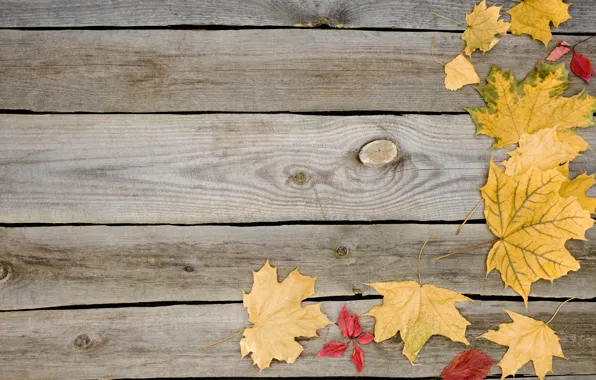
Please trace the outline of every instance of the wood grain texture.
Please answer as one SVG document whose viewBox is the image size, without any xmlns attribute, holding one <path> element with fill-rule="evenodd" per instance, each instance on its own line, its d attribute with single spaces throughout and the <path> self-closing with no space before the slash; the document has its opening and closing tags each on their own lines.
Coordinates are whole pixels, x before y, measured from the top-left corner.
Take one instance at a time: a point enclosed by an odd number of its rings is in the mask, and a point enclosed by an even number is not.
<svg viewBox="0 0 596 380">
<path fill-rule="evenodd" d="M 324 24 L 334 27 L 353 28 L 382 28 L 460 30 L 460 26 L 429 14 L 429 9 L 448 17 L 465 22 L 464 15 L 472 10 L 473 3 L 457 0 L 266 0 L 229 0 L 225 1 L 209 0 L 196 1 L 174 0 L 123 0 L 104 2 L 89 0 L 0 0 L 0 27 L 24 28 L 29 27 L 138 26 L 196 25 L 251 26 L 313 26 Z M 591 0 L 575 0 L 570 10 L 573 18 L 561 25 L 555 32 L 596 32 L 596 26 L 593 21 L 596 15 Z M 504 11 L 517 4 L 511 0 L 495 2 L 503 7 L 504 19 L 510 19 Z"/>
<path fill-rule="evenodd" d="M 0 223 L 86 223 L 187 224 L 265 222 L 299 220 L 463 220 L 481 198 L 478 189 L 485 181 L 489 161 L 494 154 L 496 160 L 504 158 L 504 152 L 489 151 L 490 139 L 474 135 L 474 127 L 468 115 L 333 117 L 287 115 L 238 115 L 221 114 L 193 116 L 156 115 L 70 115 L 36 116 L 2 115 L 0 123 Z M 384 137 L 396 141 L 404 155 L 400 161 L 380 169 L 366 167 L 358 161 L 358 152 L 367 142 Z M 587 152 L 574 161 L 571 168 L 574 174 L 596 172 L 595 152 Z M 596 128 L 580 131 L 592 146 L 596 146 Z M 473 218 L 484 218 L 479 210 Z"/>
<path fill-rule="evenodd" d="M 177 377 L 334 376 L 352 376 L 356 374 L 349 355 L 336 359 L 322 359 L 315 356 L 327 341 L 343 339 L 337 326 L 333 325 L 320 330 L 320 338 L 302 341 L 305 350 L 295 364 L 273 362 L 271 368 L 260 373 L 249 358 L 241 359 L 237 337 L 206 350 L 198 349 L 244 328 L 249 324 L 242 304 L 226 304 L 144 308 L 10 312 L 0 313 L 0 354 L 3 359 L 1 379 L 127 378 Z M 421 366 L 414 367 L 401 355 L 402 343 L 398 337 L 381 343 L 364 346 L 365 366 L 363 376 L 408 377 L 434 377 L 458 353 L 466 349 L 465 345 L 434 336 L 422 350 L 416 360 Z M 569 360 L 555 358 L 553 364 L 554 372 L 559 375 L 596 373 L 596 332 L 594 328 L 596 303 L 575 302 L 566 305 L 550 325 L 560 336 L 563 350 Z M 506 348 L 476 337 L 488 329 L 496 329 L 499 323 L 510 322 L 502 307 L 545 321 L 550 318 L 559 303 L 553 302 L 532 302 L 528 313 L 522 302 L 480 302 L 459 304 L 462 314 L 472 323 L 466 334 L 471 344 L 497 360 L 504 354 Z M 366 312 L 381 300 L 348 302 L 348 307 L 359 314 Z M 343 302 L 325 302 L 320 309 L 335 320 Z M 370 331 L 374 320 L 369 317 L 362 317 L 364 331 Z M 517 373 L 525 375 L 534 374 L 531 365 L 526 365 Z M 491 374 L 499 374 L 499 368 L 494 366 Z"/>
<path fill-rule="evenodd" d="M 211 31 L 180 30 L 92 30 L 40 31 L 0 30 L 0 109 L 27 110 L 42 112 L 161 112 L 184 111 L 255 112 L 295 111 L 300 112 L 342 111 L 461 112 L 463 107 L 482 106 L 482 100 L 471 85 L 455 93 L 445 89 L 443 66 L 431 58 L 431 39 L 436 37 L 436 59 L 446 63 L 462 51 L 463 43 L 459 34 L 442 32 L 395 32 L 273 29 Z M 486 55 L 474 55 L 473 62 L 481 78 L 485 77 L 493 63 L 507 70 L 512 69 L 522 79 L 546 53 L 544 46 L 528 37 L 508 36 Z M 582 44 L 582 53 L 588 56 L 596 55 L 596 38 Z M 584 82 L 573 76 L 572 93 L 584 88 Z M 572 44 L 582 37 L 564 36 Z"/>
<path fill-rule="evenodd" d="M 70 305 L 167 301 L 242 301 L 241 289 L 248 291 L 252 285 L 251 270 L 258 270 L 268 258 L 278 270 L 280 278 L 285 278 L 296 266 L 303 273 L 317 278 L 315 297 L 366 295 L 376 294 L 373 289 L 362 284 L 370 282 L 413 280 L 417 278 L 417 254 L 424 240 L 433 235 L 439 238 L 426 247 L 422 262 L 422 278 L 426 282 L 467 294 L 489 296 L 500 295 L 517 296 L 511 289 L 505 289 L 498 273 L 485 274 L 488 245 L 433 263 L 434 257 L 488 240 L 493 237 L 485 225 L 467 225 L 460 236 L 453 235 L 457 225 L 431 225 L 403 224 L 397 225 L 279 226 L 275 227 L 170 226 L 120 227 L 93 226 L 89 227 L 0 228 L 0 274 L 0 310 L 26 309 Z M 554 285 L 547 281 L 540 281 L 532 285 L 532 297 L 596 297 L 596 230 L 589 230 L 588 241 L 570 241 L 567 246 L 581 264 L 581 269 L 557 280 Z"/>
</svg>

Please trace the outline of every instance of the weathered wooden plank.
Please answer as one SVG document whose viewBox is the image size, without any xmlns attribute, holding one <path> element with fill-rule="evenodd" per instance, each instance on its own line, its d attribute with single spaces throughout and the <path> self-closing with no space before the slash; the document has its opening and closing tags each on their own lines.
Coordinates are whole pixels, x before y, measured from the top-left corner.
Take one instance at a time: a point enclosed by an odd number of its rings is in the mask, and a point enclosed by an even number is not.
<svg viewBox="0 0 596 380">
<path fill-rule="evenodd" d="M 467 115 L 417 116 L 324 117 L 291 115 L 225 115 L 65 115 L 41 116 L 2 115 L 0 123 L 0 221 L 6 223 L 176 223 L 182 224 L 252 222 L 301 220 L 462 220 L 480 199 L 478 188 L 484 184 L 490 157 L 503 158 L 503 152 L 490 151 L 490 139 L 475 135 L 473 123 Z M 381 138 L 395 140 L 403 153 L 401 160 L 382 169 L 363 166 L 357 158 L 359 149 L 368 142 Z M 596 172 L 595 152 L 587 152 L 572 163 L 574 173 Z M 580 131 L 592 146 L 596 146 L 596 128 Z M 473 218 L 483 218 L 480 211 Z"/>
<path fill-rule="evenodd" d="M 456 92 L 445 90 L 443 67 L 431 58 L 431 40 L 435 36 L 437 59 L 446 62 L 462 51 L 463 43 L 459 34 L 442 32 L 393 32 L 277 29 L 273 30 L 233 30 L 213 31 L 173 30 L 98 30 L 36 31 L 0 30 L 0 109 L 23 109 L 42 112 L 64 111 L 111 112 L 226 111 L 238 112 L 293 111 L 307 112 L 356 110 L 458 112 L 464 107 L 480 106 L 483 102 L 472 86 Z M 547 52 L 543 45 L 526 37 L 508 36 L 486 55 L 476 55 L 473 60 L 480 76 L 484 78 L 493 63 L 524 77 Z M 582 54 L 596 55 L 596 38 L 582 44 Z M 584 82 L 574 79 L 573 92 L 583 88 Z M 572 44 L 582 37 L 565 36 Z"/>
<path fill-rule="evenodd" d="M 15 312 L 0 313 L 0 354 L 3 359 L 1 379 L 126 378 L 231 376 L 235 377 L 260 376 L 354 376 L 355 371 L 349 355 L 336 359 L 322 359 L 315 356 L 326 341 L 343 339 L 336 325 L 320 330 L 320 339 L 302 341 L 305 350 L 298 361 L 292 365 L 274 362 L 271 368 L 260 373 L 247 358 L 241 359 L 237 337 L 206 350 L 198 350 L 201 346 L 211 343 L 242 329 L 248 325 L 247 315 L 241 304 L 220 305 L 176 306 L 169 307 Z M 416 361 L 421 365 L 414 367 L 401 354 L 402 344 L 399 338 L 364 346 L 365 364 L 363 375 L 393 377 L 434 377 L 457 353 L 467 349 L 463 344 L 451 342 L 442 337 L 433 337 L 421 351 Z M 565 306 L 550 326 L 558 332 L 564 352 L 569 360 L 555 358 L 552 365 L 557 375 L 596 374 L 596 331 L 594 327 L 595 303 L 574 302 Z M 476 336 L 509 320 L 502 307 L 526 314 L 523 303 L 512 302 L 506 303 L 480 301 L 461 305 L 462 314 L 473 324 L 468 328 L 467 337 L 471 344 L 498 360 L 506 349 Z M 546 321 L 557 307 L 557 302 L 531 302 L 529 316 Z M 379 300 L 349 302 L 350 309 L 360 314 L 379 304 Z M 321 309 L 334 320 L 343 302 L 324 302 Z M 362 317 L 364 331 L 370 331 L 373 321 L 371 317 Z M 533 374 L 532 365 L 525 365 L 518 374 Z M 493 367 L 492 374 L 499 373 L 499 367 Z"/>
<path fill-rule="evenodd" d="M 182 0 L 122 0 L 107 3 L 90 0 L 0 0 L 0 27 L 70 27 L 93 26 L 157 26 L 180 25 L 267 26 L 311 26 L 326 24 L 334 27 L 357 28 L 383 28 L 461 30 L 460 26 L 430 14 L 429 9 L 464 23 L 464 14 L 471 12 L 473 1 L 445 0 L 307 0 L 229 0 L 224 2 L 215 0 L 190 2 Z M 575 0 L 570 10 L 573 17 L 554 32 L 579 33 L 596 32 L 596 26 L 593 21 L 596 16 L 591 0 Z M 517 4 L 514 0 L 497 1 L 506 10 Z M 510 18 L 504 14 L 505 20 Z"/>
<path fill-rule="evenodd" d="M 485 225 L 468 225 L 460 236 L 454 236 L 456 225 L 403 225 L 364 225 L 245 227 L 204 226 L 182 227 L 177 226 L 67 227 L 21 228 L 0 229 L 0 309 L 5 310 L 88 304 L 129 303 L 160 301 L 242 301 L 241 289 L 248 291 L 252 283 L 251 270 L 258 270 L 268 258 L 279 269 L 280 280 L 296 267 L 303 273 L 317 278 L 315 297 L 363 295 L 375 294 L 373 289 L 362 284 L 367 282 L 417 279 L 417 253 L 426 237 L 433 235 L 439 238 L 427 246 L 422 262 L 422 278 L 427 282 L 468 294 L 488 296 L 497 295 L 516 295 L 509 289 L 504 289 L 498 272 L 485 276 L 487 245 L 438 262 L 430 261 L 439 255 L 489 240 L 493 237 Z M 567 245 L 582 266 L 578 272 L 573 272 L 555 282 L 541 281 L 532 286 L 532 296 L 596 298 L 596 229 L 588 232 L 589 241 L 573 241 Z"/>
</svg>

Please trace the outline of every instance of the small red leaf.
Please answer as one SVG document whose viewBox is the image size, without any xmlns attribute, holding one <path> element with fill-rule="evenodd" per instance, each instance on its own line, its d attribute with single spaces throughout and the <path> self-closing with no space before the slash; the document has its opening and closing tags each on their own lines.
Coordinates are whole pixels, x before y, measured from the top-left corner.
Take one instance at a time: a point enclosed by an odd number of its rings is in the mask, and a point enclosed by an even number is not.
<svg viewBox="0 0 596 380">
<path fill-rule="evenodd" d="M 571 68 L 573 72 L 581 78 L 585 80 L 590 85 L 590 77 L 594 74 L 590 60 L 586 57 L 574 51 L 574 54 L 571 63 Z"/>
<path fill-rule="evenodd" d="M 442 370 L 441 377 L 445 380 L 480 380 L 486 377 L 490 369 L 495 362 L 487 355 L 475 349 L 470 350 L 459 354 Z"/>
<path fill-rule="evenodd" d="M 349 346 L 349 342 L 345 344 L 340 342 L 330 342 L 325 345 L 317 355 L 319 357 L 330 357 L 335 358 L 340 357 Z"/>
<path fill-rule="evenodd" d="M 342 333 L 345 338 L 351 338 L 354 330 L 354 323 L 352 318 L 345 304 L 344 305 L 339 316 L 338 320 L 338 324 L 340 329 Z"/>
<path fill-rule="evenodd" d="M 359 322 L 359 319 L 357 314 L 355 313 L 353 317 L 353 330 L 351 335 L 350 338 L 355 338 L 359 336 L 362 332 L 362 328 Z"/>
<path fill-rule="evenodd" d="M 556 61 L 566 54 L 571 50 L 571 45 L 564 41 L 558 43 L 556 48 L 552 51 L 546 59 L 548 61 Z"/>
<path fill-rule="evenodd" d="M 363 352 L 361 348 L 355 343 L 354 344 L 354 349 L 351 361 L 355 364 L 358 373 L 361 373 L 364 366 Z"/>
<path fill-rule="evenodd" d="M 358 337 L 357 340 L 360 344 L 364 345 L 368 344 L 373 341 L 374 337 L 375 336 L 371 333 L 367 332 Z"/>
</svg>

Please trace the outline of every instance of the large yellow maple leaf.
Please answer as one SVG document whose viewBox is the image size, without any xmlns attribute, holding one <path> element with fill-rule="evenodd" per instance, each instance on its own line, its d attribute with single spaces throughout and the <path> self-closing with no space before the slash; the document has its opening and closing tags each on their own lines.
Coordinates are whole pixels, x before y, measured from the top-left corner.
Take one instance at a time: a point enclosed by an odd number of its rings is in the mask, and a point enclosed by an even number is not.
<svg viewBox="0 0 596 380">
<path fill-rule="evenodd" d="M 578 269 L 580 265 L 565 247 L 565 242 L 570 239 L 578 239 L 585 240 L 585 231 L 595 223 L 590 217 L 590 213 L 584 210 L 575 197 L 564 198 L 558 193 L 565 178 L 557 169 L 543 171 L 534 167 L 517 176 L 508 176 L 491 161 L 488 181 L 481 190 L 485 205 L 484 211 L 488 226 L 498 239 L 490 251 L 487 260 L 487 272 L 497 269 L 501 274 L 504 283 L 522 296 L 526 304 L 532 283 L 540 279 L 553 280 Z"/>
<path fill-rule="evenodd" d="M 509 348 L 498 364 L 502 369 L 502 379 L 510 375 L 515 375 L 518 370 L 529 361 L 533 361 L 535 373 L 541 380 L 543 380 L 548 372 L 552 372 L 552 360 L 553 356 L 560 357 L 566 359 L 562 351 L 558 336 L 546 323 L 531 318 L 505 309 L 513 322 L 505 324 L 500 324 L 498 331 L 490 330 L 479 337 L 495 342 L 500 345 L 508 346 Z"/>
<path fill-rule="evenodd" d="M 555 27 L 571 18 L 568 12 L 569 5 L 560 0 L 524 0 L 519 4 L 507 11 L 511 16 L 511 32 L 514 34 L 530 34 L 534 39 L 539 40 L 547 46 L 552 38 L 550 27 L 551 21 Z"/>
<path fill-rule="evenodd" d="M 469 344 L 465 336 L 466 327 L 470 324 L 459 312 L 455 306 L 456 302 L 472 301 L 468 298 L 451 290 L 441 288 L 428 284 L 421 285 L 413 281 L 405 281 L 403 282 L 388 282 L 367 284 L 384 296 L 382 305 L 373 307 L 366 315 L 376 318 L 374 329 L 375 341 L 380 342 L 390 338 L 399 332 L 404 344 L 403 353 L 408 359 L 413 364 L 419 352 L 432 335 L 442 335 L 454 341 Z"/>
<path fill-rule="evenodd" d="M 507 154 L 511 157 L 502 163 L 505 168 L 505 174 L 511 176 L 521 174 L 534 166 L 542 170 L 546 170 L 556 168 L 560 165 L 570 162 L 579 155 L 581 151 L 588 149 L 589 145 L 579 136 L 575 135 L 575 138 L 565 135 L 562 140 L 558 137 L 556 128 L 542 129 L 533 134 L 525 134 L 520 137 L 519 146 L 513 151 Z"/>
<path fill-rule="evenodd" d="M 254 324 L 243 331 L 243 338 L 240 342 L 242 357 L 252 352 L 251 357 L 256 365 L 262 370 L 268 367 L 273 359 L 294 363 L 304 348 L 295 340 L 296 337 L 317 337 L 317 330 L 332 323 L 325 314 L 320 311 L 320 303 L 301 307 L 301 301 L 314 293 L 315 278 L 300 274 L 297 269 L 290 273 L 284 281 L 279 283 L 277 279 L 277 270 L 270 266 L 268 260 L 259 271 L 254 273 L 254 283 L 250 294 L 244 293 L 243 302 L 248 311 L 250 323 Z"/>
<path fill-rule="evenodd" d="M 577 127 L 586 127 L 594 125 L 593 115 L 596 110 L 596 98 L 584 92 L 569 98 L 561 96 L 568 86 L 568 73 L 563 64 L 549 64 L 541 61 L 531 73 L 519 84 L 512 72 L 503 72 L 497 65 L 493 67 L 487 79 L 487 84 L 479 90 L 487 105 L 477 109 L 467 109 L 477 127 L 477 133 L 490 136 L 496 139 L 493 148 L 504 148 L 518 142 L 523 134 L 531 134 L 541 129 L 554 128 L 559 131 Z"/>
<path fill-rule="evenodd" d="M 500 11 L 502 7 L 496 6 L 487 7 L 486 0 L 484 0 L 476 5 L 471 13 L 466 15 L 466 20 L 468 27 L 462 35 L 462 39 L 466 41 L 465 54 L 470 55 L 478 49 L 486 53 L 499 42 L 499 38 L 494 37 L 498 34 L 505 34 L 509 28 L 509 23 L 499 20 L 500 16 Z"/>
</svg>

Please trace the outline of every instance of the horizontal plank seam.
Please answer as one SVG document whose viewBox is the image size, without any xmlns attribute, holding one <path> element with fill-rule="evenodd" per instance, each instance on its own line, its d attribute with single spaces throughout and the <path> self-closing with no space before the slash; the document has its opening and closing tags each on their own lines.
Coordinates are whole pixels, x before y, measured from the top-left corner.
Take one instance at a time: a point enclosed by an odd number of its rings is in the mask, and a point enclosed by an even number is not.
<svg viewBox="0 0 596 380">
<path fill-rule="evenodd" d="M 209 305 L 232 304 L 242 304 L 243 300 L 230 300 L 228 301 L 160 301 L 150 302 L 118 303 L 90 304 L 57 306 L 47 307 L 0 310 L 0 313 L 5 313 L 35 311 L 78 310 L 108 309 L 125 308 L 151 308 L 175 306 L 186 305 Z M 340 296 L 318 297 L 308 298 L 302 302 L 347 302 L 383 299 L 381 295 L 357 295 L 355 296 Z M 491 296 L 476 294 L 462 294 L 475 301 L 521 302 L 524 302 L 519 296 Z M 537 301 L 544 302 L 555 302 L 559 303 L 569 299 L 569 297 L 549 297 L 529 296 L 529 302 Z M 596 303 L 596 297 L 584 299 L 576 298 L 568 302 L 572 303 Z"/>
<path fill-rule="evenodd" d="M 303 26 L 257 25 L 259 26 L 249 25 L 243 26 L 233 25 L 169 24 L 171 25 L 165 25 L 153 26 L 149 25 L 145 26 L 110 26 L 112 25 L 94 26 L 34 27 L 0 27 L 0 30 L 35 31 L 56 31 L 79 30 L 180 30 L 195 30 L 199 31 L 203 30 L 207 31 L 222 30 L 276 30 L 283 29 L 326 30 L 356 31 L 395 32 L 429 32 L 452 33 L 461 33 L 465 30 L 461 28 L 446 29 L 432 28 L 417 29 L 413 28 L 385 27 L 336 27 L 325 24 L 311 27 Z M 587 36 L 596 35 L 595 33 L 587 32 L 569 32 L 552 30 L 552 35 L 569 36 Z M 506 33 L 511 35 L 511 32 Z"/>
<path fill-rule="evenodd" d="M 0 223 L 0 227 L 7 228 L 24 228 L 47 227 L 86 227 L 97 226 L 118 227 L 141 226 L 168 226 L 191 227 L 203 226 L 204 227 L 216 226 L 225 227 L 272 227 L 288 225 L 303 225 L 307 226 L 314 225 L 401 225 L 405 224 L 424 225 L 460 225 L 464 220 L 452 221 L 453 220 L 445 221 L 435 220 L 427 221 L 405 220 L 376 220 L 374 221 L 344 220 L 309 221 L 288 221 L 266 222 L 228 223 L 191 223 L 187 224 L 169 223 Z M 466 224 L 485 224 L 485 219 L 469 219 Z"/>
<path fill-rule="evenodd" d="M 469 113 L 463 110 L 461 111 L 439 111 L 435 112 L 431 111 L 406 111 L 384 110 L 375 111 L 365 110 L 335 111 L 317 111 L 309 112 L 279 111 L 263 111 L 259 112 L 239 111 L 202 111 L 142 112 L 87 112 L 83 111 L 67 112 L 39 112 L 22 109 L 0 109 L 0 117 L 2 114 L 11 115 L 37 115 L 41 116 L 54 115 L 104 115 L 108 116 L 113 115 L 215 115 L 219 114 L 242 115 L 257 115 L 261 114 L 274 115 L 318 116 L 384 116 L 388 115 L 393 116 L 416 115 L 440 116 L 441 115 L 466 115 Z"/>
</svg>

